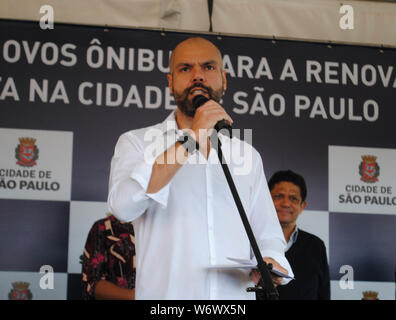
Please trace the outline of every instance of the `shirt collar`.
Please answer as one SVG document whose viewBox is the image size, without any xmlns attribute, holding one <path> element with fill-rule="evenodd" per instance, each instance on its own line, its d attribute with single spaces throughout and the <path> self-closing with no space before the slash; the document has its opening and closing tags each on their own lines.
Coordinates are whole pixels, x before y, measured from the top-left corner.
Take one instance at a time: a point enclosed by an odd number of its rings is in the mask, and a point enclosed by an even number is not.
<svg viewBox="0 0 396 320">
<path fill-rule="evenodd" d="M 176 120 L 175 113 L 176 115 L 176 109 L 169 114 L 169 115 L 161 124 L 160 122 L 159 128 L 163 133 L 164 135 L 168 133 L 174 132 L 176 133 L 179 131 L 178 126 Z"/>
<path fill-rule="evenodd" d="M 287 252 L 291 247 L 297 240 L 298 234 L 298 229 L 296 225 L 295 229 L 291 235 L 289 241 L 286 246 L 285 252 Z"/>
<path fill-rule="evenodd" d="M 291 236 L 291 240 L 293 241 L 294 244 L 296 242 L 298 235 L 299 229 L 296 227 Z"/>
</svg>

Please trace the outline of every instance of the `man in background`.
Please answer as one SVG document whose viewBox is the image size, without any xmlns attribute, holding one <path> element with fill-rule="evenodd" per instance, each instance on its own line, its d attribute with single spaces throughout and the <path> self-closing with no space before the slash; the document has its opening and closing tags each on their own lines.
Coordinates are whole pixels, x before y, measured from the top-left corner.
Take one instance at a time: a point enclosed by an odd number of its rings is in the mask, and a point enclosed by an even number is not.
<svg viewBox="0 0 396 320">
<path fill-rule="evenodd" d="M 278 289 L 280 300 L 306 300 L 326 300 L 330 299 L 330 289 L 329 270 L 325 245 L 321 239 L 314 235 L 297 228 L 297 220 L 299 216 L 306 207 L 307 188 L 304 178 L 300 175 L 290 170 L 285 171 L 278 171 L 269 180 L 268 185 L 287 244 L 285 254 L 291 266 L 295 276 L 295 280 L 284 286 L 279 286 Z"/>
</svg>

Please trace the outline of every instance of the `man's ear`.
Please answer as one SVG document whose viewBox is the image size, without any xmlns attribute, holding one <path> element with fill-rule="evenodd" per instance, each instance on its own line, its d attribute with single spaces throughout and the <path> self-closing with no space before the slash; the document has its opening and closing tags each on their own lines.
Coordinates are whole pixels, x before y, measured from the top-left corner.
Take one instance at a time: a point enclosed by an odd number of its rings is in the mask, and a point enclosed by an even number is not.
<svg viewBox="0 0 396 320">
<path fill-rule="evenodd" d="M 173 94 L 173 78 L 171 73 L 168 73 L 167 76 L 169 89 L 171 94 Z"/>
<path fill-rule="evenodd" d="M 308 202 L 304 201 L 301 206 L 302 207 L 302 211 L 306 208 L 307 204 L 307 203 Z"/>
<path fill-rule="evenodd" d="M 226 71 L 224 69 L 222 73 L 223 81 L 223 91 L 226 91 L 227 87 Z"/>
</svg>

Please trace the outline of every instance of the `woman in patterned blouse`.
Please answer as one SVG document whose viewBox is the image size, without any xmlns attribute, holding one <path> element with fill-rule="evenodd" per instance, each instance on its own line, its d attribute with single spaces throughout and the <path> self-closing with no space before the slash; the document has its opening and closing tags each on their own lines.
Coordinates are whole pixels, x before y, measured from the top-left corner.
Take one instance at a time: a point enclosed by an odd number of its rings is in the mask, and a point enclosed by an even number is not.
<svg viewBox="0 0 396 320">
<path fill-rule="evenodd" d="M 89 232 L 82 257 L 82 277 L 83 297 L 88 300 L 97 299 L 115 299 L 119 300 L 134 299 L 135 294 L 134 290 L 135 286 L 135 257 L 134 234 L 132 223 L 122 223 L 112 215 L 106 218 L 96 221 Z"/>
</svg>

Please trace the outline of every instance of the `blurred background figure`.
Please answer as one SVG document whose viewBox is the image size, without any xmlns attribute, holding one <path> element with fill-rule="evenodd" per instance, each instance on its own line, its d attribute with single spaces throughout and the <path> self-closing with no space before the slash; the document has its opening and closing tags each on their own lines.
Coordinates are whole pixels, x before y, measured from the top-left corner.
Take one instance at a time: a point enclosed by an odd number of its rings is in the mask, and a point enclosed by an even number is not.
<svg viewBox="0 0 396 320">
<path fill-rule="evenodd" d="M 95 222 L 89 232 L 82 257 L 82 278 L 83 298 L 87 300 L 111 299 L 122 300 L 135 299 L 135 256 L 134 233 L 132 223 L 122 223 L 111 214 L 107 218 L 101 219 Z"/>
<path fill-rule="evenodd" d="M 290 170 L 285 171 L 277 171 L 269 180 L 268 185 L 287 244 L 285 254 L 291 266 L 295 276 L 295 280 L 284 286 L 278 287 L 279 297 L 280 300 L 330 300 L 330 288 L 329 269 L 325 245 L 321 239 L 312 234 L 297 228 L 297 219 L 307 205 L 306 199 L 307 191 L 305 180 L 302 176 Z"/>
</svg>

